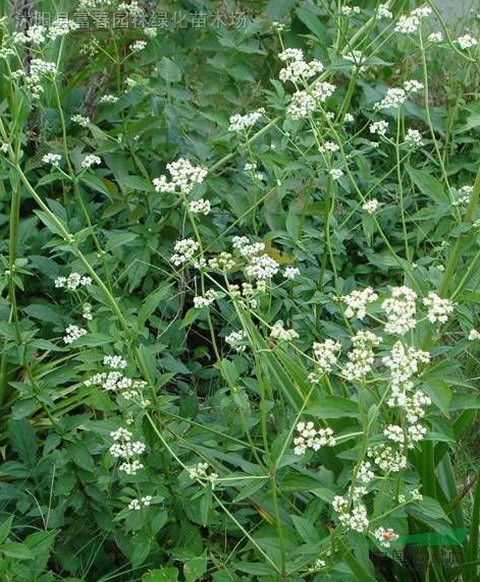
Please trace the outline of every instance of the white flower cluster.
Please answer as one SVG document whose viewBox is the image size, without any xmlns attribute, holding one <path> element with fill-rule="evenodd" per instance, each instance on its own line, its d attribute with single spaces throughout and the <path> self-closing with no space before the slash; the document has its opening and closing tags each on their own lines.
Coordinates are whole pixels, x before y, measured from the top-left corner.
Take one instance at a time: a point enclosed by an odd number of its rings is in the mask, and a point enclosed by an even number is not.
<svg viewBox="0 0 480 582">
<path fill-rule="evenodd" d="M 152 496 L 148 495 L 144 496 L 139 499 L 132 499 L 128 505 L 128 509 L 133 510 L 139 510 L 143 507 L 147 507 L 151 505 L 152 500 Z"/>
<path fill-rule="evenodd" d="M 407 467 L 407 457 L 402 453 L 395 450 L 392 446 L 382 443 L 367 450 L 367 456 L 372 459 L 375 464 L 384 472 L 398 472 Z"/>
<path fill-rule="evenodd" d="M 423 500 L 423 496 L 419 491 L 418 489 L 413 489 L 408 492 L 408 498 L 405 494 L 400 494 L 398 495 L 398 499 L 399 503 L 408 503 L 417 501 L 421 501 Z"/>
<path fill-rule="evenodd" d="M 296 278 L 300 273 L 300 270 L 296 267 L 291 266 L 287 266 L 283 272 L 283 276 L 287 279 L 292 280 Z"/>
<path fill-rule="evenodd" d="M 233 348 L 238 352 L 243 352 L 246 348 L 246 343 L 248 336 L 244 330 L 239 330 L 241 331 L 231 333 L 225 337 L 225 341 Z"/>
<path fill-rule="evenodd" d="M 27 76 L 23 70 L 19 70 L 12 73 L 12 78 L 24 78 L 26 86 L 31 92 L 33 98 L 38 99 L 44 90 L 42 83 L 42 78 L 48 76 L 54 76 L 57 70 L 56 63 L 45 61 L 35 58 L 31 60 L 29 74 Z"/>
<path fill-rule="evenodd" d="M 229 118 L 229 126 L 228 130 L 234 132 L 246 131 L 248 129 L 252 127 L 264 116 L 265 112 L 264 108 L 260 108 L 256 110 L 246 114 L 245 115 L 237 114 L 234 115 Z"/>
<path fill-rule="evenodd" d="M 187 469 L 188 474 L 189 478 L 193 480 L 206 481 L 211 483 L 213 489 L 215 481 L 217 480 L 219 476 L 216 472 L 212 471 L 207 462 L 201 462 L 196 465 Z"/>
<path fill-rule="evenodd" d="M 143 9 L 136 0 L 132 0 L 129 2 L 122 2 L 118 7 L 118 11 L 122 12 L 126 12 L 133 16 L 139 17 L 144 16 L 144 11 Z M 100 0 L 103 1 L 105 0 Z"/>
<path fill-rule="evenodd" d="M 279 59 L 288 64 L 279 71 L 279 79 L 283 82 L 291 82 L 296 83 L 302 80 L 306 80 L 315 76 L 325 70 L 323 65 L 319 60 L 314 60 L 307 62 L 304 59 L 304 55 L 302 49 L 287 49 L 279 54 Z"/>
<path fill-rule="evenodd" d="M 208 260 L 208 265 L 211 269 L 223 271 L 228 271 L 232 269 L 236 264 L 231 253 L 223 251 L 216 256 Z"/>
<path fill-rule="evenodd" d="M 405 137 L 405 143 L 410 146 L 413 147 L 422 145 L 422 137 L 423 137 L 420 131 L 415 129 L 409 128 Z"/>
<path fill-rule="evenodd" d="M 63 157 L 59 154 L 51 153 L 46 153 L 42 158 L 42 162 L 46 164 L 50 164 L 55 167 L 58 167 Z"/>
<path fill-rule="evenodd" d="M 378 346 L 382 341 L 380 337 L 367 330 L 368 331 L 360 331 L 351 338 L 353 349 L 347 354 L 348 360 L 343 369 L 344 378 L 350 381 L 362 378 L 371 370 L 374 363 L 374 357 L 373 346 Z"/>
<path fill-rule="evenodd" d="M 471 341 L 475 341 L 479 339 L 480 339 L 480 332 L 475 329 L 471 329 L 468 335 L 468 340 Z"/>
<path fill-rule="evenodd" d="M 70 117 L 71 121 L 79 125 L 84 128 L 87 127 L 90 122 L 90 117 L 79 114 L 76 114 Z"/>
<path fill-rule="evenodd" d="M 336 445 L 336 441 L 333 435 L 333 431 L 328 427 L 326 428 L 316 429 L 313 422 L 299 422 L 295 428 L 297 433 L 293 440 L 295 455 L 304 455 L 308 448 L 317 451 L 322 447 Z"/>
<path fill-rule="evenodd" d="M 140 52 L 144 50 L 147 46 L 147 42 L 143 40 L 136 40 L 135 42 L 131 44 L 129 48 L 133 52 Z"/>
<path fill-rule="evenodd" d="M 256 171 L 257 169 L 257 163 L 255 162 L 252 163 L 246 162 L 243 169 L 246 172 L 251 172 L 252 175 L 254 179 L 262 181 L 265 177 L 263 173 L 261 172 Z"/>
<path fill-rule="evenodd" d="M 265 249 L 265 244 L 262 242 L 257 242 L 251 243 L 248 237 L 244 236 L 234 236 L 232 240 L 232 245 L 234 249 L 238 251 L 241 256 L 246 257 L 250 257 L 262 253 Z"/>
<path fill-rule="evenodd" d="M 415 32 L 419 29 L 422 19 L 428 17 L 432 12 L 431 8 L 427 6 L 423 6 L 413 10 L 408 16 L 404 15 L 400 16 L 394 30 L 397 32 L 404 34 L 410 34 Z"/>
<path fill-rule="evenodd" d="M 84 335 L 87 334 L 87 330 L 76 325 L 70 325 L 65 329 L 65 334 L 62 338 L 65 344 L 70 344 Z"/>
<path fill-rule="evenodd" d="M 236 284 L 229 284 L 229 291 L 232 298 L 238 298 L 242 297 L 246 300 L 246 304 L 253 309 L 256 309 L 258 305 L 258 301 L 254 296 L 261 293 L 265 293 L 266 289 L 266 281 L 262 280 L 258 280 L 254 284 L 247 282 L 243 282 L 240 289 L 240 286 Z"/>
<path fill-rule="evenodd" d="M 340 11 L 342 15 L 346 16 L 350 16 L 354 14 L 360 14 L 361 11 L 359 6 L 355 6 L 343 5 Z"/>
<path fill-rule="evenodd" d="M 174 246 L 174 254 L 170 258 L 171 262 L 176 266 L 179 266 L 191 260 L 195 254 L 199 247 L 199 244 L 191 238 L 185 238 L 187 239 L 182 239 L 176 242 Z"/>
<path fill-rule="evenodd" d="M 429 34 L 427 38 L 428 41 L 434 43 L 439 43 L 443 41 L 444 37 L 443 38 L 443 33 L 439 31 L 437 31 Z"/>
<path fill-rule="evenodd" d="M 56 18 L 52 23 L 48 29 L 48 36 L 53 40 L 59 37 L 65 36 L 71 32 L 79 29 L 79 24 L 67 18 Z"/>
<path fill-rule="evenodd" d="M 313 96 L 306 91 L 296 91 L 293 95 L 289 105 L 288 104 L 287 113 L 292 119 L 297 120 L 302 119 L 306 117 L 315 111 L 316 107 L 316 102 Z"/>
<path fill-rule="evenodd" d="M 65 288 L 71 290 L 75 290 L 83 286 L 88 286 L 92 284 L 92 279 L 88 276 L 81 276 L 78 272 L 73 272 L 67 277 L 57 277 L 54 282 L 55 288 Z"/>
<path fill-rule="evenodd" d="M 424 89 L 424 85 L 423 83 L 419 81 L 414 79 L 410 79 L 410 80 L 405 81 L 403 85 L 404 90 L 408 93 L 413 93 L 411 94 L 417 93 L 423 90 Z"/>
<path fill-rule="evenodd" d="M 82 317 L 87 320 L 92 322 L 93 318 L 92 310 L 92 306 L 89 302 L 84 302 L 82 308 L 83 308 L 82 313 Z"/>
<path fill-rule="evenodd" d="M 392 288 L 391 294 L 391 298 L 385 300 L 382 304 L 382 309 L 387 313 L 387 322 L 385 326 L 385 332 L 389 334 L 394 334 L 403 335 L 415 327 L 417 322 L 415 318 L 416 312 L 416 306 L 415 302 L 417 295 L 413 290 L 406 286 Z"/>
<path fill-rule="evenodd" d="M 331 141 L 325 141 L 325 143 L 321 146 L 319 148 L 320 153 L 327 153 L 325 152 L 334 153 L 338 151 L 339 151 L 340 147 L 339 145 Z"/>
<path fill-rule="evenodd" d="M 127 366 L 127 361 L 122 357 L 118 355 L 106 355 L 103 359 L 103 364 L 115 370 L 121 369 L 125 369 Z"/>
<path fill-rule="evenodd" d="M 427 317 L 431 323 L 445 323 L 448 319 L 449 314 L 453 312 L 454 308 L 454 304 L 448 299 L 443 299 L 433 292 L 429 292 L 427 297 L 423 299 L 423 303 L 428 309 Z"/>
<path fill-rule="evenodd" d="M 377 17 L 381 19 L 382 18 L 390 19 L 394 18 L 392 13 L 389 9 L 387 4 L 381 4 L 378 6 L 377 13 Z"/>
<path fill-rule="evenodd" d="M 208 200 L 201 198 L 201 199 L 190 201 L 188 205 L 188 209 L 191 213 L 195 214 L 199 214 L 208 215 L 211 211 L 211 204 Z"/>
<path fill-rule="evenodd" d="M 372 199 L 367 201 L 363 204 L 362 203 L 362 208 L 367 214 L 371 215 L 375 214 L 375 213 L 381 205 L 381 203 L 375 198 Z"/>
<path fill-rule="evenodd" d="M 290 103 L 287 108 L 287 114 L 293 119 L 303 119 L 315 111 L 318 103 L 323 103 L 332 95 L 335 90 L 335 85 L 323 81 L 317 80 L 312 85 L 309 90 L 302 90 L 296 91 L 293 95 Z"/>
<path fill-rule="evenodd" d="M 393 395 L 397 397 L 399 392 L 404 392 L 411 389 L 413 385 L 410 378 L 419 372 L 419 364 L 424 363 L 426 364 L 430 362 L 430 355 L 428 352 L 404 345 L 401 341 L 397 341 L 393 346 L 389 355 L 382 358 L 383 363 L 390 371 Z"/>
<path fill-rule="evenodd" d="M 132 379 L 125 376 L 117 370 L 107 372 L 103 372 L 95 374 L 83 383 L 87 386 L 99 386 L 108 392 L 114 392 L 131 388 L 133 383 Z"/>
<path fill-rule="evenodd" d="M 292 341 L 299 338 L 299 334 L 293 329 L 285 329 L 283 321 L 279 320 L 271 327 L 270 337 L 279 341 Z"/>
<path fill-rule="evenodd" d="M 381 546 L 385 548 L 389 548 L 393 542 L 397 540 L 399 536 L 396 534 L 392 528 L 387 528 L 379 527 L 374 534 L 375 538 L 379 541 Z"/>
<path fill-rule="evenodd" d="M 339 353 L 341 349 L 341 343 L 327 338 L 324 342 L 315 342 L 313 345 L 313 352 L 318 372 L 323 373 L 329 373 L 333 368 L 337 362 Z"/>
<path fill-rule="evenodd" d="M 399 107 L 401 105 L 406 101 L 407 95 L 405 90 L 401 88 L 389 88 L 385 96 L 381 101 L 377 102 L 373 105 L 374 110 L 378 111 L 386 109 L 395 108 Z"/>
<path fill-rule="evenodd" d="M 339 180 L 344 174 L 343 170 L 339 168 L 333 168 L 329 170 L 329 174 L 332 178 L 335 181 Z"/>
<path fill-rule="evenodd" d="M 341 524 L 349 529 L 362 533 L 368 529 L 369 523 L 366 507 L 362 504 L 358 503 L 349 511 L 349 501 L 344 497 L 336 495 L 332 502 L 332 506 L 335 512 L 338 513 L 338 519 Z"/>
<path fill-rule="evenodd" d="M 99 100 L 100 103 L 113 104 L 115 104 L 119 99 L 118 97 L 112 94 L 106 94 L 102 96 L 101 96 Z"/>
<path fill-rule="evenodd" d="M 110 454 L 114 457 L 123 460 L 118 469 L 129 475 L 134 475 L 140 470 L 144 468 L 144 465 L 136 457 L 144 453 L 146 449 L 145 443 L 138 441 L 132 441 L 132 432 L 127 429 L 120 428 L 115 431 L 111 432 L 110 435 L 114 442 L 109 449 Z"/>
<path fill-rule="evenodd" d="M 199 309 L 201 308 L 210 306 L 218 297 L 218 293 L 212 289 L 206 291 L 204 296 L 195 296 L 193 299 L 194 307 Z"/>
<path fill-rule="evenodd" d="M 350 318 L 355 317 L 361 320 L 365 319 L 367 305 L 377 300 L 379 295 L 370 287 L 366 287 L 364 290 L 354 290 L 349 294 L 341 297 L 341 300 L 347 305 L 347 309 L 345 311 L 345 317 Z"/>
<path fill-rule="evenodd" d="M 377 134 L 383 136 L 384 136 L 387 130 L 389 125 L 388 121 L 384 120 L 380 120 L 372 123 L 369 126 L 369 130 L 371 134 Z"/>
<path fill-rule="evenodd" d="M 426 435 L 427 429 L 422 424 L 410 424 L 406 430 L 402 427 L 398 425 L 389 425 L 384 429 L 383 434 L 387 439 L 402 445 L 406 444 L 409 449 L 414 449 L 414 443 L 422 441 Z"/>
<path fill-rule="evenodd" d="M 93 154 L 87 154 L 81 163 L 81 167 L 85 170 L 90 168 L 95 165 L 100 165 L 102 161 L 101 158 Z"/>
<path fill-rule="evenodd" d="M 36 46 L 43 44 L 46 40 L 47 36 L 47 28 L 42 25 L 33 24 L 26 29 L 25 32 L 15 32 L 12 36 L 12 40 L 13 44 L 30 44 Z"/>
<path fill-rule="evenodd" d="M 478 42 L 476 38 L 469 34 L 466 34 L 456 39 L 455 43 L 456 42 L 462 50 L 463 50 L 477 46 Z"/>
<path fill-rule="evenodd" d="M 357 479 L 365 485 L 370 483 L 375 477 L 375 475 L 371 468 L 372 466 L 369 461 L 364 461 L 360 466 L 358 471 L 356 475 Z"/>
<path fill-rule="evenodd" d="M 256 255 L 249 258 L 249 262 L 244 271 L 245 277 L 263 281 L 272 278 L 279 270 L 279 264 L 267 254 Z"/>
<path fill-rule="evenodd" d="M 191 192 L 195 186 L 203 182 L 208 172 L 206 168 L 193 165 L 187 158 L 180 158 L 176 161 L 168 164 L 166 167 L 171 177 L 170 182 L 164 174 L 157 178 L 153 179 L 153 183 L 157 192 L 187 194 Z"/>
</svg>

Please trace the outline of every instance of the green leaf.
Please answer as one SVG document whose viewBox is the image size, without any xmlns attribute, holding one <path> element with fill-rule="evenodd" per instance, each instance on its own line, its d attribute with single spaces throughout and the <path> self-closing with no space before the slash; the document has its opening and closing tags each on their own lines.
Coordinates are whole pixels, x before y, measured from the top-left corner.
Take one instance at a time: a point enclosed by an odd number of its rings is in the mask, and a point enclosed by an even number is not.
<svg viewBox="0 0 480 582">
<path fill-rule="evenodd" d="M 1 552 L 7 557 L 19 560 L 29 560 L 34 559 L 35 556 L 33 554 L 24 544 L 13 542 L 4 544 L 0 547 Z"/>
<path fill-rule="evenodd" d="M 306 25 L 308 29 L 312 32 L 323 42 L 326 37 L 326 31 L 325 27 L 320 20 L 316 14 L 309 8 L 299 7 L 296 11 L 298 18 Z"/>
<path fill-rule="evenodd" d="M 142 576 L 142 582 L 177 582 L 179 573 L 178 569 L 173 567 L 164 567 L 166 568 L 156 569 L 151 571 L 147 573 Z"/>
<path fill-rule="evenodd" d="M 320 542 L 320 536 L 318 531 L 315 527 L 310 521 L 311 520 L 295 515 L 291 515 L 291 518 L 295 527 L 295 528 L 303 541 L 308 544 L 315 544 Z"/>
<path fill-rule="evenodd" d="M 49 305 L 45 304 L 34 304 L 27 305 L 23 310 L 29 316 L 42 321 L 52 323 L 58 326 L 62 326 L 64 321 L 62 316 L 59 313 L 58 309 L 59 308 L 55 309 Z"/>
<path fill-rule="evenodd" d="M 21 459 L 26 465 L 30 467 L 34 466 L 36 458 L 36 453 L 37 445 L 35 432 L 27 419 L 23 418 L 16 420 L 10 420 L 8 427 L 9 440 L 13 448 L 18 454 Z"/>
<path fill-rule="evenodd" d="M 265 8 L 265 11 L 268 17 L 273 21 L 279 21 L 283 19 L 291 10 L 295 4 L 295 0 L 269 0 Z"/>
<path fill-rule="evenodd" d="M 0 544 L 3 543 L 8 536 L 10 532 L 13 520 L 13 516 L 11 516 L 5 520 L 0 526 Z"/>
<path fill-rule="evenodd" d="M 107 196 L 111 201 L 111 192 L 103 180 L 96 176 L 91 174 L 82 176 L 80 180 L 91 189 Z"/>
<path fill-rule="evenodd" d="M 407 170 L 413 182 L 421 192 L 439 204 L 446 203 L 450 203 L 448 195 L 439 181 L 426 171 L 415 169 L 411 167 L 407 167 Z"/>
<path fill-rule="evenodd" d="M 207 555 L 206 550 L 202 555 L 185 560 L 183 571 L 185 578 L 186 582 L 193 582 L 201 577 L 205 574 L 207 567 Z"/>
<path fill-rule="evenodd" d="M 38 210 L 34 210 L 34 212 L 51 232 L 60 236 L 63 238 L 63 235 L 59 224 L 46 213 L 42 211 Z M 57 217 L 58 222 L 62 225 L 65 230 L 68 230 L 61 220 Z"/>
<path fill-rule="evenodd" d="M 110 251 L 115 248 L 120 246 L 127 245 L 138 237 L 138 234 L 131 232 L 119 232 L 109 231 L 108 236 L 108 241 L 105 247 L 105 251 Z"/>
<path fill-rule="evenodd" d="M 163 57 L 158 67 L 160 75 L 167 83 L 173 83 L 181 81 L 182 74 L 181 70 L 175 62 L 171 60 L 166 57 Z"/>
</svg>

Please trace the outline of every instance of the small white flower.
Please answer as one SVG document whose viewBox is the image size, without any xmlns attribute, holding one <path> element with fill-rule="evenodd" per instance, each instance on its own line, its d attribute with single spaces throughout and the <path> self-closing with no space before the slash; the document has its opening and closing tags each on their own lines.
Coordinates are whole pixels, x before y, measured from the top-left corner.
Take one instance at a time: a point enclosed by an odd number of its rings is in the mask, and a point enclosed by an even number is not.
<svg viewBox="0 0 480 582">
<path fill-rule="evenodd" d="M 58 167 L 63 157 L 59 154 L 51 153 L 46 153 L 42 158 L 42 162 L 46 164 L 50 164 L 55 167 Z"/>
<path fill-rule="evenodd" d="M 199 247 L 199 244 L 191 238 L 188 238 L 177 241 L 174 246 L 174 254 L 170 258 L 171 262 L 176 266 L 179 266 L 191 260 L 195 254 Z"/>
<path fill-rule="evenodd" d="M 83 127 L 87 127 L 90 122 L 90 118 L 88 116 L 84 116 L 79 114 L 76 114 L 71 117 L 71 121 Z"/>
<path fill-rule="evenodd" d="M 115 370 L 121 369 L 125 369 L 127 366 L 127 362 L 123 357 L 116 355 L 106 355 L 103 359 L 103 364 Z"/>
<path fill-rule="evenodd" d="M 270 336 L 272 338 L 281 341 L 291 341 L 295 339 L 298 339 L 299 335 L 294 329 L 285 329 L 283 321 L 280 320 L 275 323 L 271 329 Z"/>
<path fill-rule="evenodd" d="M 377 134 L 383 136 L 384 136 L 387 130 L 389 125 L 388 121 L 384 120 L 380 120 L 372 123 L 369 126 L 369 130 L 371 134 Z"/>
<path fill-rule="evenodd" d="M 394 18 L 392 13 L 389 9 L 387 5 L 388 4 L 380 4 L 377 10 L 377 15 L 379 19 L 383 18 L 390 19 Z"/>
<path fill-rule="evenodd" d="M 415 129 L 409 128 L 405 137 L 405 143 L 408 145 L 413 146 L 417 146 L 422 145 L 422 135 L 420 131 Z"/>
<path fill-rule="evenodd" d="M 372 215 L 376 212 L 381 204 L 376 198 L 374 198 L 362 204 L 362 208 L 367 214 Z"/>
<path fill-rule="evenodd" d="M 477 45 L 478 43 L 477 39 L 472 36 L 473 35 L 467 34 L 458 38 L 457 38 L 455 42 L 459 45 L 462 50 L 466 49 L 471 48 Z"/>
<path fill-rule="evenodd" d="M 88 169 L 95 165 L 100 165 L 102 161 L 101 158 L 93 154 L 87 154 L 84 158 L 81 164 L 82 169 Z"/>
<path fill-rule="evenodd" d="M 143 51 L 146 47 L 147 46 L 147 42 L 142 40 L 138 40 L 131 44 L 129 48 L 133 52 L 139 52 Z"/>
<path fill-rule="evenodd" d="M 287 279 L 293 280 L 294 279 L 300 274 L 300 270 L 298 268 L 291 266 L 287 266 L 284 271 L 283 276 Z"/>
<path fill-rule="evenodd" d="M 246 348 L 246 342 L 248 338 L 247 333 L 243 330 L 239 330 L 241 331 L 231 333 L 225 337 L 225 341 L 233 348 L 238 352 L 243 352 Z"/>
<path fill-rule="evenodd" d="M 199 214 L 208 215 L 211 211 L 211 204 L 209 200 L 203 199 L 200 199 L 189 202 L 188 207 L 189 211 L 194 214 Z"/>
<path fill-rule="evenodd" d="M 378 295 L 371 287 L 367 287 L 362 290 L 354 290 L 349 294 L 341 297 L 342 301 L 347 304 L 347 309 L 345 311 L 345 316 L 349 318 L 356 317 L 362 321 L 366 315 L 366 308 L 368 304 L 378 300 Z"/>
<path fill-rule="evenodd" d="M 99 102 L 101 103 L 105 103 L 112 104 L 116 103 L 119 99 L 118 97 L 112 94 L 106 94 L 101 97 L 100 96 Z"/>
<path fill-rule="evenodd" d="M 171 177 L 170 182 L 164 174 L 153 180 L 156 192 L 187 194 L 191 192 L 195 186 L 203 182 L 207 174 L 207 169 L 198 166 L 194 166 L 190 161 L 184 158 L 180 158 L 176 161 L 166 165 Z"/>
<path fill-rule="evenodd" d="M 70 325 L 66 328 L 64 337 L 62 338 L 65 344 L 70 344 L 84 335 L 87 334 L 87 330 L 78 326 L 74 325 Z"/>
<path fill-rule="evenodd" d="M 474 329 L 471 329 L 468 335 L 468 340 L 471 341 L 479 340 L 480 338 L 480 332 Z"/>
<path fill-rule="evenodd" d="M 329 173 L 332 178 L 332 179 L 336 181 L 340 179 L 344 174 L 343 170 L 339 168 L 333 168 L 327 173 Z"/>
<path fill-rule="evenodd" d="M 442 32 L 438 31 L 437 32 L 433 32 L 429 34 L 427 38 L 429 42 L 435 43 L 439 43 L 443 41 L 444 38 Z"/>
<path fill-rule="evenodd" d="M 448 320 L 448 315 L 454 311 L 454 304 L 448 299 L 443 299 L 433 292 L 429 292 L 427 297 L 423 299 L 423 303 L 428 309 L 427 317 L 431 323 L 444 323 Z"/>
<path fill-rule="evenodd" d="M 406 100 L 407 95 L 405 90 L 401 88 L 389 88 L 384 98 L 380 101 L 374 104 L 373 108 L 378 111 L 379 110 L 394 108 L 396 108 L 403 104 Z"/>
<path fill-rule="evenodd" d="M 244 131 L 252 127 L 264 116 L 265 112 L 264 108 L 261 108 L 244 115 L 236 114 L 230 117 L 229 122 L 229 126 L 228 130 L 233 132 L 237 132 Z"/>
</svg>

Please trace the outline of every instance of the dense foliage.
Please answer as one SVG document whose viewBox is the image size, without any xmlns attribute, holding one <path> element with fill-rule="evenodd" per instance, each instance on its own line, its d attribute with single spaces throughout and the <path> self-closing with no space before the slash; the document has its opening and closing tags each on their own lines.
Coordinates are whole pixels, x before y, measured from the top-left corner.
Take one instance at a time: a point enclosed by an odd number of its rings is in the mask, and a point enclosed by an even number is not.
<svg viewBox="0 0 480 582">
<path fill-rule="evenodd" d="M 0 145 L 0 391 L 3 463 L 0 468 L 0 580 L 16 582 L 86 581 L 165 582 L 276 580 L 306 581 L 474 580 L 478 577 L 480 500 L 477 430 L 480 284 L 479 59 L 476 22 L 445 24 L 434 3 L 363 1 L 361 7 L 338 0 L 274 0 L 243 3 L 177 0 L 171 3 L 106 0 L 4 2 L 1 24 Z"/>
</svg>

